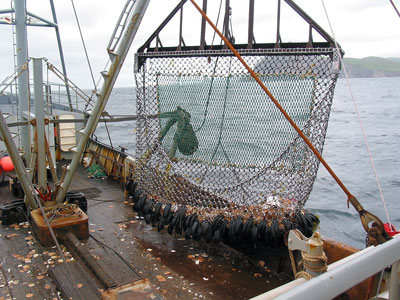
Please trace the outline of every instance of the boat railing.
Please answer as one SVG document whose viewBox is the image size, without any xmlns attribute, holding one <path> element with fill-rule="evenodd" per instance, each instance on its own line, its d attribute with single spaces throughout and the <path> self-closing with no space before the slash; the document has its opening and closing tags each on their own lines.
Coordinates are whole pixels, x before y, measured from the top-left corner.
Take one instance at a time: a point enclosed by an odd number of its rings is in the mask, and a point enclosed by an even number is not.
<svg viewBox="0 0 400 300">
<path fill-rule="evenodd" d="M 400 299 L 400 235 L 380 245 L 366 248 L 328 266 L 328 271 L 305 282 L 301 279 L 297 279 L 285 285 L 253 298 L 251 300 L 262 300 L 273 299 L 277 300 L 296 299 L 309 299 L 330 300 L 334 298 L 372 276 L 377 275 L 382 279 L 383 272 L 390 271 L 389 289 L 383 292 L 383 284 L 379 283 L 376 295 L 371 299 L 389 299 L 391 300 Z M 279 288 L 279 293 L 276 292 Z M 381 291 L 379 287 L 382 287 Z"/>
<path fill-rule="evenodd" d="M 44 93 L 47 104 L 48 105 L 52 106 L 56 104 L 63 106 L 67 109 L 68 109 L 69 104 L 68 95 L 64 84 L 52 83 L 50 83 L 45 85 L 45 89 Z M 74 92 L 70 90 L 70 94 L 72 102 L 72 107 L 77 110 L 82 109 L 84 105 L 79 105 L 79 96 Z"/>
<path fill-rule="evenodd" d="M 69 110 L 69 105 L 68 94 L 65 85 L 63 84 L 51 82 L 44 84 L 44 95 L 48 112 L 51 113 L 53 108 L 64 110 Z M 17 95 L 17 86 L 16 82 L 11 84 L 8 84 L 7 88 L 4 92 L 11 100 L 9 104 L 2 104 L 3 112 L 7 112 L 15 114 L 17 113 L 18 96 Z M 83 110 L 85 103 L 81 101 L 79 95 L 73 91 L 70 91 L 70 95 L 72 100 L 72 108 L 75 110 Z M 31 103 L 33 99 L 33 93 L 31 93 L 32 96 Z M 30 86 L 33 86 L 32 81 Z"/>
</svg>

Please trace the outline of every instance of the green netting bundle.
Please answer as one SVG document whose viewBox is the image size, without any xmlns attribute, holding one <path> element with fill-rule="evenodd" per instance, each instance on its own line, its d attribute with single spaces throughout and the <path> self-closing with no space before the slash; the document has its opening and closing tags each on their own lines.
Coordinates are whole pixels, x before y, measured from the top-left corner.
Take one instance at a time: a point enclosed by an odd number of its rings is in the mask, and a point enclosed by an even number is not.
<svg viewBox="0 0 400 300">
<path fill-rule="evenodd" d="M 177 123 L 176 131 L 173 136 L 173 143 L 169 152 L 170 157 L 175 157 L 177 148 L 183 155 L 189 156 L 194 154 L 198 148 L 199 143 L 190 121 L 191 115 L 179 106 L 178 106 L 176 110 L 172 112 L 167 112 L 159 114 L 159 118 L 168 118 L 168 121 L 165 126 L 161 131 L 159 141 L 162 142 L 165 136 L 174 124 Z"/>
<path fill-rule="evenodd" d="M 92 164 L 87 170 L 87 174 L 88 172 L 89 177 L 94 178 L 103 178 L 107 176 L 107 175 L 100 166 L 101 165 L 96 164 Z"/>
</svg>

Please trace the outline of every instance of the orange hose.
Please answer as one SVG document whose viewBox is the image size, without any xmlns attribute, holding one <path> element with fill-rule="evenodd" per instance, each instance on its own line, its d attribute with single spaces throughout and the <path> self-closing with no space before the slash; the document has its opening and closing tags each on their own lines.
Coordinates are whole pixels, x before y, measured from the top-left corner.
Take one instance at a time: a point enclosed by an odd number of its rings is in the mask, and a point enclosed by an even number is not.
<svg viewBox="0 0 400 300">
<path fill-rule="evenodd" d="M 190 0 L 198 11 L 200 12 L 205 19 L 230 49 L 257 82 L 260 86 L 267 94 L 276 106 L 281 112 L 313 152 L 338 184 L 349 199 L 354 197 L 345 186 L 326 162 L 321 155 L 292 119 L 271 93 L 268 89 L 262 82 L 256 74 L 248 65 L 232 45 L 226 38 L 217 28 L 197 4 L 194 0 Z"/>
</svg>

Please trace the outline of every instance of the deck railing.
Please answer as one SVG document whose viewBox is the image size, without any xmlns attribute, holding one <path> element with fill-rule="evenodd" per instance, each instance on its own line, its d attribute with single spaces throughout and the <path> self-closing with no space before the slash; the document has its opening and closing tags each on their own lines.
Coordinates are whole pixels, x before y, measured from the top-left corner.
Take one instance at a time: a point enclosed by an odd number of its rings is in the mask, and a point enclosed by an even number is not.
<svg viewBox="0 0 400 300">
<path fill-rule="evenodd" d="M 400 299 L 400 237 L 400 235 L 383 244 L 373 247 L 368 247 L 329 266 L 328 271 L 275 297 L 276 295 L 275 290 L 270 291 L 254 298 L 251 300 L 260 300 L 273 299 L 277 300 L 298 299 L 309 299 L 330 300 L 343 293 L 368 278 L 379 273 L 389 267 L 391 267 L 391 273 L 389 290 L 381 294 L 379 298 L 374 297 L 371 299 L 385 299 L 396 300 Z M 383 294 L 388 294 L 388 298 Z"/>
</svg>

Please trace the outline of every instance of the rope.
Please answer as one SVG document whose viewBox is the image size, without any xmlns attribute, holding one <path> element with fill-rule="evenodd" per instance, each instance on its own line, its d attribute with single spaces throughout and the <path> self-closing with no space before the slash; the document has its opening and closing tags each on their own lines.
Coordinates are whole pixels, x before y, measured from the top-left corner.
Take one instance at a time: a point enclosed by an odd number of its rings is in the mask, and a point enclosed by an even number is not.
<svg viewBox="0 0 400 300">
<path fill-rule="evenodd" d="M 396 6 L 392 0 L 389 0 L 391 3 L 398 16 L 400 17 L 400 13 Z"/>
<path fill-rule="evenodd" d="M 297 273 L 295 277 L 297 279 L 301 277 L 303 277 L 307 280 L 308 280 L 312 279 L 312 275 L 304 271 L 301 271 Z"/>
<path fill-rule="evenodd" d="M 377 172 L 372 154 L 370 149 L 368 140 L 364 129 L 358 108 L 355 99 L 349 80 L 347 72 L 341 56 L 339 56 L 340 61 L 345 75 L 346 80 L 354 107 L 357 117 L 362 133 L 363 137 L 367 150 L 373 170 L 379 191 L 381 200 L 383 204 L 387 219 L 390 225 L 391 223 L 388 211 L 384 197 L 379 178 Z M 339 49 L 333 30 L 327 11 L 323 0 L 321 0 L 327 19 L 332 35 L 336 48 Z"/>
<path fill-rule="evenodd" d="M 81 39 L 86 57 L 88 65 L 93 83 L 95 89 L 97 89 L 97 88 L 93 73 L 89 59 L 85 43 L 81 29 L 77 14 L 74 3 L 74 0 L 71 0 L 71 2 L 76 20 L 80 34 Z"/>
<path fill-rule="evenodd" d="M 195 134 L 196 133 L 201 130 L 205 123 L 208 112 L 208 109 L 212 90 L 216 72 L 217 64 L 218 66 L 218 61 L 219 57 L 217 57 L 215 63 L 213 71 L 213 75 L 211 79 L 211 82 L 210 87 L 208 93 L 207 101 L 206 106 L 204 113 L 203 121 L 202 122 L 198 129 L 195 130 Z M 222 0 L 220 2 L 219 9 L 216 22 L 216 26 L 218 26 L 222 4 Z M 211 49 L 213 48 L 215 36 L 216 36 L 216 32 L 214 30 L 214 32 L 210 48 Z M 222 40 L 221 43 L 222 45 Z"/>
<path fill-rule="evenodd" d="M 294 256 L 293 255 L 293 251 L 288 248 L 290 260 L 293 273 L 295 278 L 297 278 L 297 268 L 295 262 Z"/>
<path fill-rule="evenodd" d="M 306 270 L 308 270 L 319 273 L 322 273 L 326 271 L 328 267 L 327 263 L 328 259 L 324 251 L 321 256 L 312 256 L 302 251 L 303 265 Z"/>
<path fill-rule="evenodd" d="M 219 22 L 220 15 L 222 4 L 222 0 L 220 2 L 218 14 L 216 24 L 216 26 L 218 26 L 218 22 Z M 216 32 L 215 30 L 213 36 L 210 49 L 212 49 L 214 43 L 215 35 L 216 37 Z M 222 41 L 221 42 L 222 44 Z"/>
<path fill-rule="evenodd" d="M 213 75 L 211 79 L 210 87 L 208 93 L 207 99 L 206 106 L 203 117 L 203 120 L 200 126 L 195 130 L 193 131 L 196 133 L 202 129 L 205 123 L 207 115 L 208 115 L 208 110 L 211 96 L 211 92 L 212 90 L 215 77 L 217 65 L 218 65 L 218 61 L 219 57 L 218 58 L 217 56 L 216 61 L 214 66 Z"/>
<path fill-rule="evenodd" d="M 218 150 L 219 146 L 223 146 L 221 144 L 223 129 L 225 120 L 226 106 L 227 99 L 231 76 L 229 75 L 227 79 L 224 96 L 222 119 L 220 123 L 219 134 L 218 140 L 214 149 L 212 155 L 210 159 L 211 163 L 213 161 Z M 202 183 L 207 173 L 209 168 L 207 167 L 199 182 Z M 230 61 L 228 74 L 229 73 L 230 75 L 231 67 L 231 61 Z"/>
<path fill-rule="evenodd" d="M 107 133 L 111 148 L 112 148 L 113 151 L 114 149 L 111 138 L 108 128 L 107 123 L 108 122 L 104 122 L 104 123 Z"/>
<path fill-rule="evenodd" d="M 328 267 L 327 260 L 328 262 L 328 260 L 326 255 L 324 251 L 321 256 L 311 256 L 306 253 L 306 252 L 301 251 L 302 256 L 303 260 L 302 259 L 303 267 L 304 269 L 318 273 L 322 273 L 327 271 Z M 299 271 L 298 273 L 292 250 L 288 249 L 292 270 L 295 278 L 297 279 L 301 277 L 303 277 L 307 279 L 308 280 L 312 278 L 312 275 L 306 271 Z"/>
</svg>

